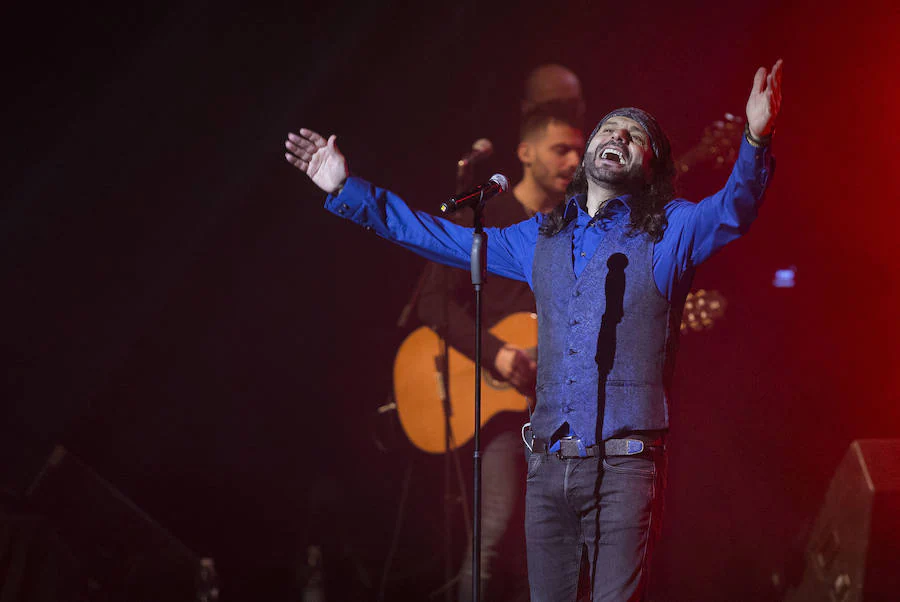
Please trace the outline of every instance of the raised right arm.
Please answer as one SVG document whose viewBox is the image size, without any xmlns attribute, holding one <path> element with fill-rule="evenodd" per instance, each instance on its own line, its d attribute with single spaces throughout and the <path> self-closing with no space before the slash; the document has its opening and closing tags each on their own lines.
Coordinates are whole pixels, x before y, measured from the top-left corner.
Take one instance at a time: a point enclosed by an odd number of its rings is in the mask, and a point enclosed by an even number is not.
<svg viewBox="0 0 900 602">
<path fill-rule="evenodd" d="M 427 259 L 458 268 L 469 269 L 473 230 L 421 211 L 413 210 L 396 194 L 355 177 L 349 177 L 338 195 L 329 195 L 324 205 L 327 210 L 361 225 L 388 240 L 409 249 Z M 506 230 L 527 228 L 528 221 L 506 229 L 485 228 L 488 238 L 488 271 L 494 274 L 522 281 L 526 280 L 526 273 L 521 262 L 523 254 L 533 258 L 533 242 L 529 254 L 520 234 L 511 238 Z M 530 278 L 531 266 L 528 262 L 527 269 Z"/>
<path fill-rule="evenodd" d="M 301 129 L 298 134 L 289 134 L 285 144 L 288 151 L 285 156 L 287 161 L 308 175 L 313 182 L 329 195 L 324 204 L 327 210 L 376 232 L 379 236 L 405 247 L 430 260 L 468 270 L 473 230 L 420 211 L 413 210 L 396 194 L 355 177 L 348 177 L 347 161 L 336 146 L 334 135 L 327 140 L 311 130 Z M 530 283 L 534 247 L 538 232 L 538 222 L 532 219 L 507 228 L 485 228 L 488 238 L 488 271 L 494 274 Z"/>
</svg>

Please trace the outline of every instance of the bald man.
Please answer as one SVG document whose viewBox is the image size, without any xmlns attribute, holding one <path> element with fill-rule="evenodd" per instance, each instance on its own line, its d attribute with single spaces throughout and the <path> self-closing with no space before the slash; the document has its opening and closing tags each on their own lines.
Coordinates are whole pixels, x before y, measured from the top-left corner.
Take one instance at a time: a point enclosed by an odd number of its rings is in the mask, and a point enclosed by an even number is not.
<svg viewBox="0 0 900 602">
<path fill-rule="evenodd" d="M 550 64 L 539 65 L 531 71 L 526 78 L 524 88 L 523 98 L 521 102 L 521 110 L 523 115 L 527 114 L 537 106 L 552 101 L 572 101 L 581 117 L 584 117 L 585 107 L 580 81 L 576 74 L 568 68 L 558 64 Z"/>
</svg>

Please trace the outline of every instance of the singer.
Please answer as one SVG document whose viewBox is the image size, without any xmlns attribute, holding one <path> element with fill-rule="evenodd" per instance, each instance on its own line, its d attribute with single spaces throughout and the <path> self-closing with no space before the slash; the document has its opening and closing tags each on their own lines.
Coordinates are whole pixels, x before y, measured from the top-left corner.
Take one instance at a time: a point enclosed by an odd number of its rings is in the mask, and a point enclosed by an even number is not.
<svg viewBox="0 0 900 602">
<path fill-rule="evenodd" d="M 488 269 L 491 273 L 528 282 L 535 294 L 539 320 L 536 405 L 526 443 L 529 452 L 526 500 L 526 534 L 531 601 L 552 602 L 575 599 L 582 546 L 586 546 L 593 601 L 641 600 L 646 590 L 649 561 L 658 530 L 665 479 L 665 440 L 669 426 L 667 392 L 671 379 L 684 300 L 698 265 L 747 231 L 756 216 L 775 166 L 769 149 L 781 103 L 782 62 L 757 69 L 746 105 L 747 129 L 733 169 L 723 189 L 695 204 L 674 197 L 674 167 L 667 138 L 654 116 L 634 107 L 618 108 L 602 118 L 590 136 L 565 202 L 546 215 L 540 214 L 510 227 L 489 230 Z M 304 128 L 288 137 L 286 159 L 328 194 L 326 208 L 428 258 L 461 268 L 468 268 L 471 230 L 411 209 L 393 193 L 356 178 L 348 178 L 347 164 L 332 135 L 328 140 Z"/>
</svg>

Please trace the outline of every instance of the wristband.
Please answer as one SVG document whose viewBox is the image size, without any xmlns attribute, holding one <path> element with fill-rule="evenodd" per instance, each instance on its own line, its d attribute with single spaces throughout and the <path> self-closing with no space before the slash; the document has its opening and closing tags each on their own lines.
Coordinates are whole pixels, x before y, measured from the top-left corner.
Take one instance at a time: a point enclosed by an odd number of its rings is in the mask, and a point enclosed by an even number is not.
<svg viewBox="0 0 900 602">
<path fill-rule="evenodd" d="M 758 138 L 752 134 L 748 123 L 745 123 L 744 136 L 750 145 L 756 148 L 760 148 L 770 145 L 774 131 L 768 135 Z"/>
</svg>

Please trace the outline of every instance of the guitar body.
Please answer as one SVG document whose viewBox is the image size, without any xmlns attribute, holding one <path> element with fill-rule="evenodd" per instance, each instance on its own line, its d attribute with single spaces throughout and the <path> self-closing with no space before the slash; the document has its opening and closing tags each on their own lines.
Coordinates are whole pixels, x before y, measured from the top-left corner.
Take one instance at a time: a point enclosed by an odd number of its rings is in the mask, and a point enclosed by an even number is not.
<svg viewBox="0 0 900 602">
<path fill-rule="evenodd" d="M 428 327 L 420 327 L 405 339 L 397 353 L 394 364 L 394 394 L 399 420 L 410 441 L 418 448 L 428 453 L 442 453 L 446 451 L 443 391 L 441 376 L 438 371 L 442 347 L 440 338 Z M 473 361 L 448 346 L 448 383 L 451 437 L 450 446 L 455 449 L 467 443 L 474 435 L 474 389 L 475 365 Z M 494 380 L 487 370 L 483 370 L 481 385 L 481 426 L 497 414 L 506 411 L 526 411 L 529 400 L 507 383 Z M 537 320 L 535 314 L 523 312 L 510 315 L 491 328 L 490 332 L 502 340 L 526 349 L 535 349 L 537 344 Z"/>
</svg>

